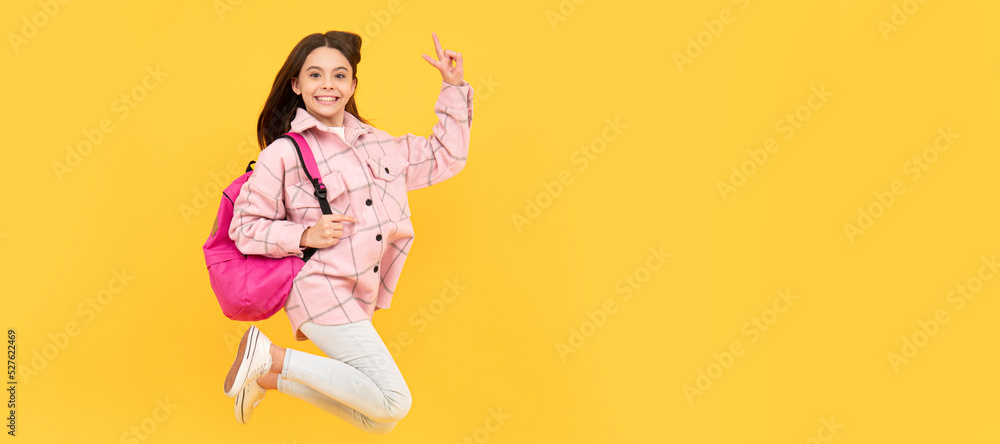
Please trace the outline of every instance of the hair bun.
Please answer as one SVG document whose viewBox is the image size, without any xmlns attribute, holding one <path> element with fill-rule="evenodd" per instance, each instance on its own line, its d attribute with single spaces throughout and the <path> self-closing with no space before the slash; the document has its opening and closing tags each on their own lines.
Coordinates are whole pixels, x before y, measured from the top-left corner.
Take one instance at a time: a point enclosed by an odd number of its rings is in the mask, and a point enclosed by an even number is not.
<svg viewBox="0 0 1000 444">
<path fill-rule="evenodd" d="M 361 36 L 355 33 L 342 31 L 329 31 L 324 34 L 328 41 L 334 41 L 340 43 L 333 46 L 342 52 L 346 58 L 354 64 L 360 63 L 362 40 Z"/>
</svg>

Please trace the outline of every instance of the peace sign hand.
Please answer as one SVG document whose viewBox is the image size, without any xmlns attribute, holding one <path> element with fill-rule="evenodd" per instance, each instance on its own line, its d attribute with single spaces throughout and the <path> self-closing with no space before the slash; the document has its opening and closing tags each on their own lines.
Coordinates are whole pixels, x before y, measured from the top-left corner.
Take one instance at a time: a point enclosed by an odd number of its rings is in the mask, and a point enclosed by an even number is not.
<svg viewBox="0 0 1000 444">
<path fill-rule="evenodd" d="M 462 54 L 452 50 L 443 50 L 436 34 L 432 33 L 438 60 L 436 60 L 425 54 L 422 55 L 425 60 L 440 71 L 444 82 L 460 87 L 463 83 L 464 71 Z"/>
</svg>

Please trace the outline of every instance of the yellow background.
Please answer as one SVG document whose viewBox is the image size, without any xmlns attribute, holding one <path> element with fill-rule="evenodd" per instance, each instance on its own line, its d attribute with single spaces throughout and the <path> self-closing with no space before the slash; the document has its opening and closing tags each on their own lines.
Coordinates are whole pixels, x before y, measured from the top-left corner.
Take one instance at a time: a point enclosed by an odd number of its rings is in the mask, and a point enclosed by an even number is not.
<svg viewBox="0 0 1000 444">
<path fill-rule="evenodd" d="M 16 328 L 19 374 L 16 442 L 250 442 L 271 443 L 370 442 L 691 442 L 998 442 L 998 283 L 986 279 L 961 310 L 948 293 L 975 280 L 983 260 L 999 253 L 997 196 L 1000 12 L 994 2 L 962 0 L 622 2 L 565 0 L 495 2 L 439 1 L 264 2 L 260 0 L 152 2 L 67 2 L 50 17 L 36 0 L 4 1 L 0 28 L 8 38 L 0 53 L 5 140 L 0 227 L 3 293 L 1 328 Z M 420 58 L 433 50 L 430 32 L 437 31 L 445 48 L 460 50 L 477 99 L 469 164 L 457 178 L 410 195 L 417 238 L 390 310 L 378 312 L 374 323 L 387 344 L 409 334 L 395 355 L 415 399 L 410 413 L 388 437 L 372 437 L 303 402 L 272 391 L 246 426 L 237 424 L 221 385 L 245 325 L 222 317 L 209 285 L 201 251 L 219 203 L 215 176 L 229 182 L 256 153 L 247 143 L 276 72 L 295 43 L 307 34 L 335 29 L 359 31 L 365 39 L 357 98 L 362 115 L 392 134 L 429 134 L 441 75 Z M 727 181 L 770 137 L 780 146 L 724 200 L 717 183 Z M 941 128 L 961 135 L 917 180 L 903 168 L 933 145 Z M 105 118 L 114 126 L 102 141 L 59 177 L 54 169 Z M 757 337 L 744 328 L 786 289 L 799 298 Z M 940 309 L 948 318 L 905 364 L 890 362 Z M 283 313 L 258 324 L 277 344 L 316 352 L 309 343 L 295 343 Z M 843 226 L 857 223 L 859 207 L 880 214 L 852 243 Z M 876 196 L 898 179 L 906 189 L 879 213 Z M 786 140 L 780 121 L 795 112 L 811 116 Z M 721 373 L 712 365 L 735 341 L 744 349 Z M 711 386 L 689 400 L 682 388 L 715 371 Z M 813 87 L 834 94 L 816 110 L 806 111 Z M 11 33 L 24 36 L 25 20 L 44 24 L 25 42 L 11 44 Z M 646 267 L 651 247 L 671 255 L 662 266 Z M 144 97 L 126 116 L 120 107 L 123 93 Z M 452 279 L 465 287 L 455 298 L 440 299 Z M 625 276 L 644 279 L 625 301 Z M 679 70 L 674 53 L 700 53 Z M 608 130 L 608 119 L 625 125 L 620 134 Z M 490 411 L 509 415 L 498 428 Z M 127 285 L 111 281 L 124 269 Z M 709 45 L 687 48 L 698 36 Z M 420 313 L 435 307 L 433 322 Z M 836 435 L 823 427 L 833 417 Z M 166 77 L 146 78 L 157 67 Z M 546 206 L 532 212 L 526 200 Z"/>
</svg>

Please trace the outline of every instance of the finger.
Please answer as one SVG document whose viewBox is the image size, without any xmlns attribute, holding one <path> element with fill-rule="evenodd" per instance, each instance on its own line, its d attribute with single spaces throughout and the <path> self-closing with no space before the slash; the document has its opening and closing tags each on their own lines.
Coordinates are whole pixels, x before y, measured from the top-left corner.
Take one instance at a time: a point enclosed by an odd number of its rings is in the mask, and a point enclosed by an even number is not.
<svg viewBox="0 0 1000 444">
<path fill-rule="evenodd" d="M 459 72 L 463 71 L 463 58 L 461 53 L 457 53 L 456 64 L 456 68 Z"/>
<path fill-rule="evenodd" d="M 452 50 L 446 50 L 445 55 L 447 58 L 445 62 L 445 64 L 449 69 L 453 66 L 455 61 L 457 57 L 457 52 Z"/>
<path fill-rule="evenodd" d="M 423 58 L 428 61 L 431 65 L 438 69 L 442 69 L 440 65 L 439 66 L 439 62 L 430 57 L 425 54 L 422 54 Z"/>
<path fill-rule="evenodd" d="M 356 222 L 356 219 L 352 216 L 344 214 L 332 214 L 330 215 L 323 215 L 324 219 L 330 221 L 339 221 Z"/>
<path fill-rule="evenodd" d="M 439 40 L 436 34 L 432 32 L 432 36 L 435 44 L 435 47 L 438 57 L 439 60 L 443 60 L 444 58 L 443 50 Z"/>
</svg>

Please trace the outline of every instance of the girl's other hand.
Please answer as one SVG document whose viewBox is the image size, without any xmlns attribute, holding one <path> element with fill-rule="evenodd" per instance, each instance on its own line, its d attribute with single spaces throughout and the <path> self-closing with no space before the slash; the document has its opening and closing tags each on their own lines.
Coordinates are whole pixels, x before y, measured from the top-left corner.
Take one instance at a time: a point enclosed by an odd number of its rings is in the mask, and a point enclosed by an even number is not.
<svg viewBox="0 0 1000 444">
<path fill-rule="evenodd" d="M 320 220 L 313 226 L 306 229 L 301 236 L 300 243 L 300 247 L 325 248 L 336 244 L 343 235 L 343 230 L 344 226 L 341 222 L 356 223 L 356 219 L 350 216 L 339 214 L 334 214 L 330 215 L 322 215 Z"/>
<path fill-rule="evenodd" d="M 457 86 L 463 85 L 464 71 L 462 54 L 452 50 L 443 50 L 436 34 L 432 32 L 432 35 L 437 55 L 437 61 L 426 54 L 422 55 L 425 60 L 440 71 L 444 82 Z"/>
</svg>

